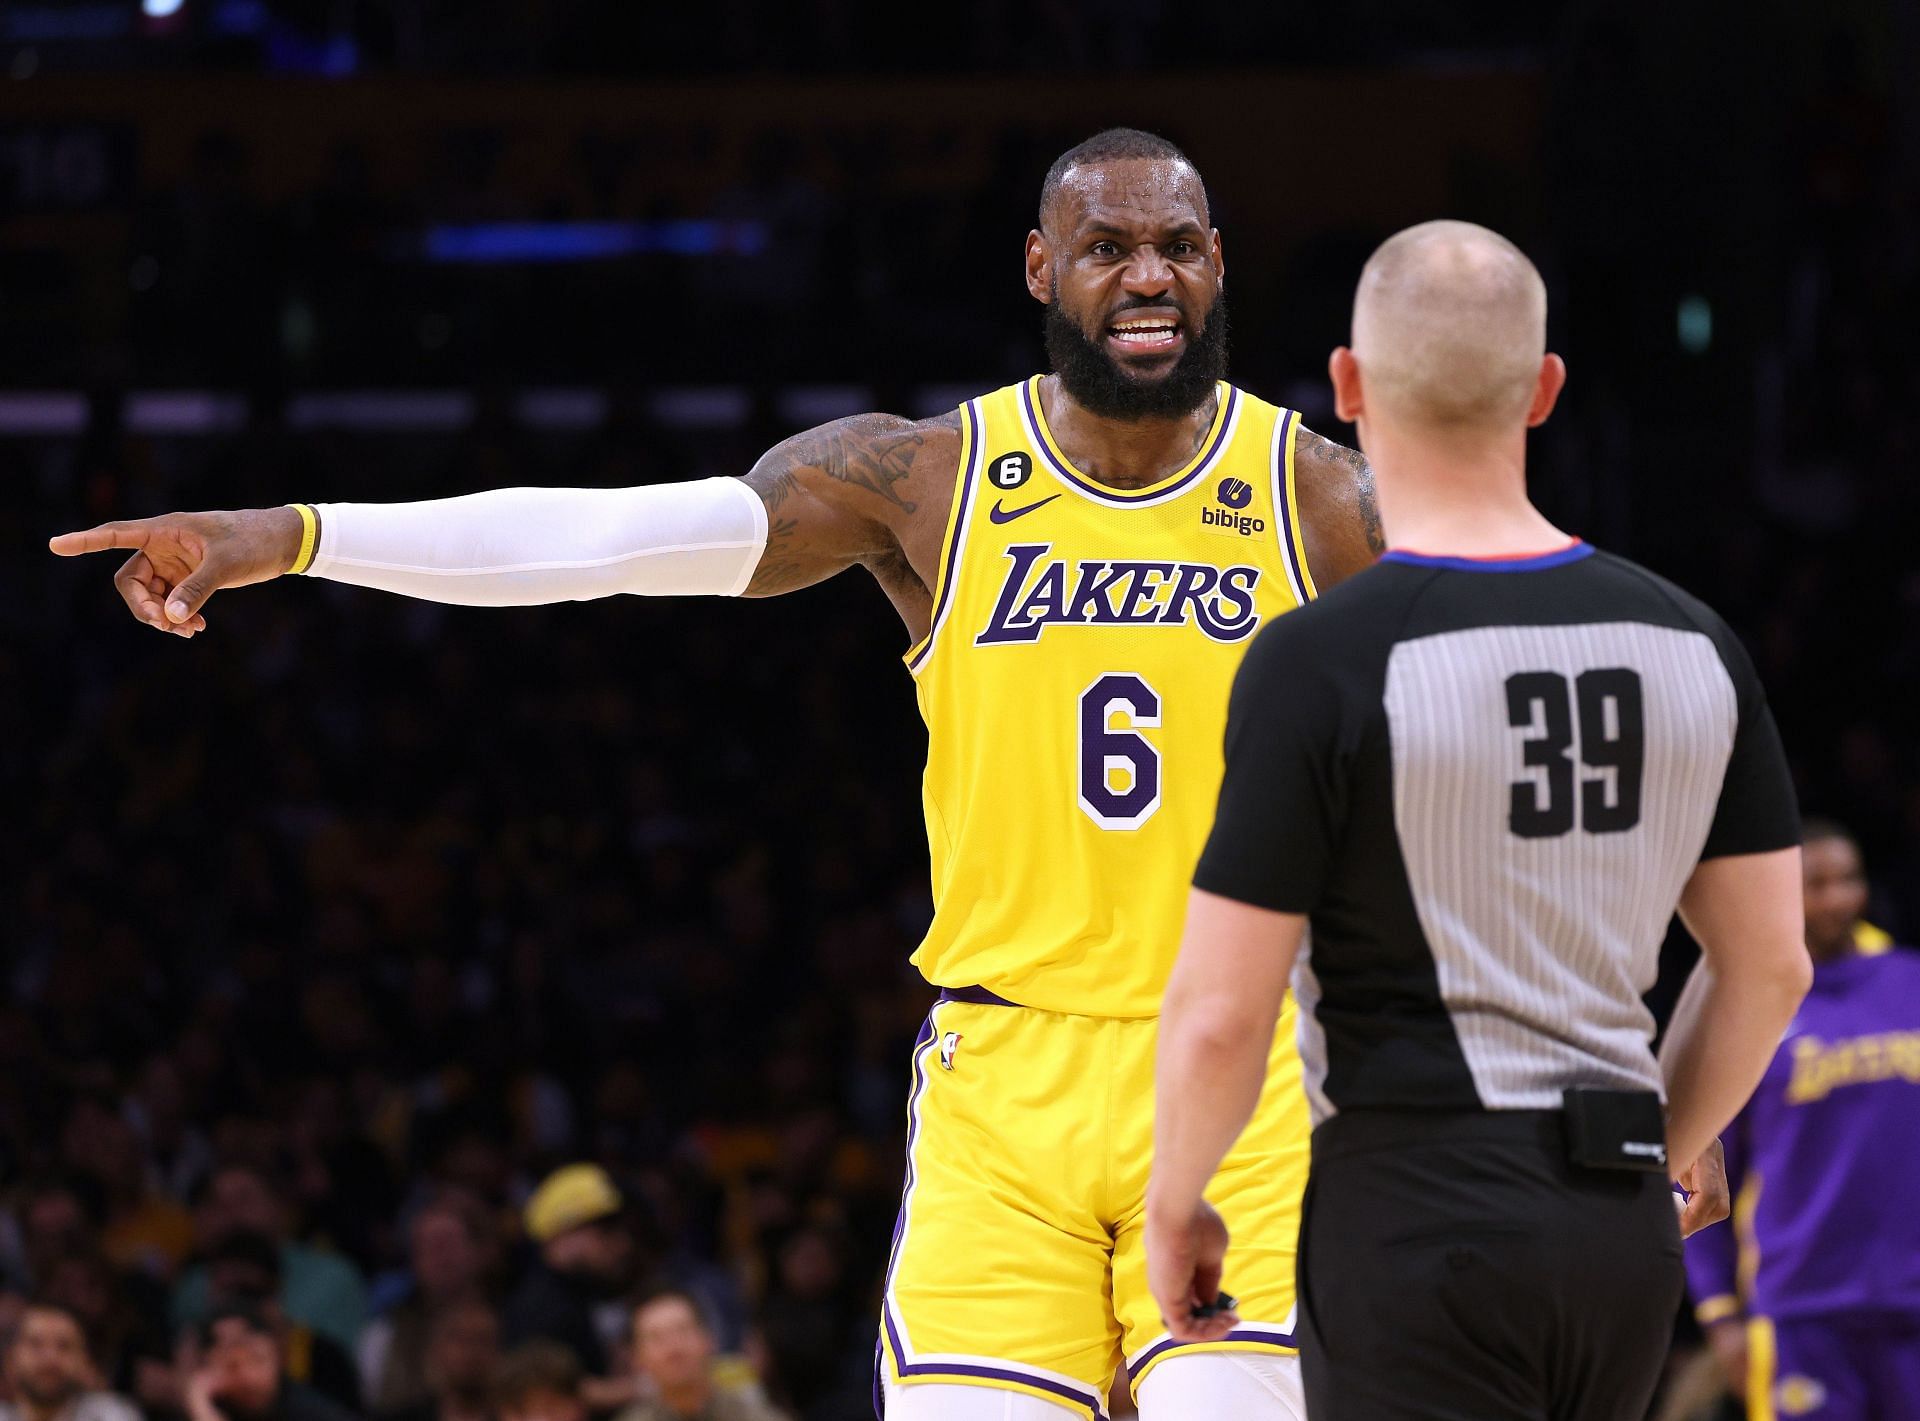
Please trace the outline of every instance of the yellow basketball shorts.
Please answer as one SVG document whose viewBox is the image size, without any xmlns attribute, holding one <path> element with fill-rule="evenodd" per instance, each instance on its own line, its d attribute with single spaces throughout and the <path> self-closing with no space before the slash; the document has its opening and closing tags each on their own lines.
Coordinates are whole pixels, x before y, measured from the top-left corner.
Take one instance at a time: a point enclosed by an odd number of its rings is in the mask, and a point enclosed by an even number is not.
<svg viewBox="0 0 1920 1421">
<path fill-rule="evenodd" d="M 1147 1286 L 1143 1237 L 1145 1193 L 1150 1169 L 1157 1022 L 1068 1015 L 1003 1004 L 978 988 L 944 991 L 918 1038 L 913 1057 L 907 1174 L 884 1293 L 878 1367 L 898 1385 L 937 1382 L 1011 1388 L 1074 1406 L 1105 1421 L 1107 1397 L 1122 1361 L 1135 1383 L 1170 1356 L 1197 1351 L 1293 1351 L 1295 1255 L 1310 1136 L 1289 998 L 1273 1043 L 1268 1082 L 1256 1115 L 1206 1193 L 1233 1233 L 1222 1286 L 1238 1298 L 1242 1324 L 1222 1343 L 1178 1345 L 1167 1335 Z"/>
</svg>

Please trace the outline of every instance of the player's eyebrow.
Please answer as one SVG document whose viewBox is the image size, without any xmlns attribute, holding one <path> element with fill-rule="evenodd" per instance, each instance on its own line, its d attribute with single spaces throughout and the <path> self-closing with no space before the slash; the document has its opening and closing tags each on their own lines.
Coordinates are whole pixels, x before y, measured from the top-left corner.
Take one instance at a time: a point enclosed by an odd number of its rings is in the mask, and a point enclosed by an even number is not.
<svg viewBox="0 0 1920 1421">
<path fill-rule="evenodd" d="M 1102 237 L 1135 238 L 1139 232 L 1139 227 L 1122 226 L 1105 220 L 1096 219 L 1083 224 L 1076 234 L 1081 241 Z M 1153 230 L 1154 240 L 1161 242 L 1181 238 L 1204 238 L 1205 231 L 1195 219 L 1188 216 Z"/>
</svg>

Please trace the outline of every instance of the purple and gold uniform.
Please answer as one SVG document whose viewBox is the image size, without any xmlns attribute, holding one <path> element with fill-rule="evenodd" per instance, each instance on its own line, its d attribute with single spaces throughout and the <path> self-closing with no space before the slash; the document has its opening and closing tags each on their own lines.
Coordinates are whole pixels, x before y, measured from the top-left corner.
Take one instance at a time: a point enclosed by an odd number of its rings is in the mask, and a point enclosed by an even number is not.
<svg viewBox="0 0 1920 1421">
<path fill-rule="evenodd" d="M 1920 1416 L 1920 952 L 1898 948 L 1876 954 L 1862 952 L 1817 965 L 1813 987 L 1754 1096 L 1723 1138 L 1735 1201 L 1733 1228 L 1705 1230 L 1687 1242 L 1687 1269 L 1703 1326 L 1743 1313 L 1750 1319 L 1749 1412 L 1754 1421 L 1805 1417 L 1820 1421 L 1885 1421 Z"/>
<path fill-rule="evenodd" d="M 1144 1199 L 1150 1165 L 1157 1015 L 1181 937 L 1190 874 L 1215 813 L 1231 682 L 1254 631 L 1312 597 L 1293 482 L 1298 416 L 1222 384 L 1212 427 L 1189 465 L 1150 487 L 1115 490 L 1077 471 L 1047 428 L 1038 378 L 971 401 L 963 409 L 964 450 L 929 637 L 908 655 L 930 737 L 924 791 L 936 911 L 913 962 L 943 992 L 915 1051 L 907 1186 L 887 1276 L 880 1361 L 885 1385 L 959 1384 L 1023 1391 L 1100 1419 L 1119 1362 L 1137 1385 L 1171 1356 L 1211 1350 L 1293 1355 L 1294 1243 L 1308 1160 L 1306 1108 L 1289 1002 L 1272 1042 L 1269 1081 L 1260 1109 L 1208 1190 L 1237 1239 L 1225 1286 L 1240 1299 L 1241 1326 L 1220 1343 L 1174 1343 L 1145 1282 Z"/>
</svg>

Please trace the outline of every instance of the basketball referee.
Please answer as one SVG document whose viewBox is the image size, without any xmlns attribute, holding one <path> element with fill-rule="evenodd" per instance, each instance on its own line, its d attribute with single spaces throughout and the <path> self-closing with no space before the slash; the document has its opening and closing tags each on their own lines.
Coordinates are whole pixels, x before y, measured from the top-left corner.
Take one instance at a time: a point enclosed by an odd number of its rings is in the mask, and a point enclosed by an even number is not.
<svg viewBox="0 0 1920 1421">
<path fill-rule="evenodd" d="M 1314 1133 L 1299 1253 L 1299 1328 L 1313 1421 L 1640 1421 L 1666 1350 L 1683 1277 L 1669 1175 L 1681 1180 L 1757 1084 L 1811 977 L 1802 937 L 1797 810 L 1777 734 L 1749 658 L 1716 614 L 1666 581 L 1558 531 L 1527 501 L 1524 432 L 1547 418 L 1566 373 L 1545 347 L 1545 286 L 1527 258 L 1494 232 L 1444 221 L 1397 234 L 1365 266 L 1355 303 L 1352 345 L 1331 360 L 1337 403 L 1374 467 L 1389 550 L 1381 563 L 1260 633 L 1235 680 L 1218 817 L 1198 867 L 1159 1042 L 1155 1159 L 1146 1232 L 1152 1288 L 1174 1336 L 1198 1341 L 1232 1336 L 1233 1255 L 1202 1190 L 1254 1107 L 1281 998 L 1291 972 Z M 1656 1061 L 1645 993 L 1676 904 L 1707 955 L 1703 994 Z"/>
</svg>

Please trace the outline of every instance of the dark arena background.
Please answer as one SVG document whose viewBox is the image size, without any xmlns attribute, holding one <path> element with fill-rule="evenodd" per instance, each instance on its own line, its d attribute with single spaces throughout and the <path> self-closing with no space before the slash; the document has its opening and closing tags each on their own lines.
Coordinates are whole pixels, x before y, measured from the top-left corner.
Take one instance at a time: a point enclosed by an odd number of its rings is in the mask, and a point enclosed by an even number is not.
<svg viewBox="0 0 1920 1421">
<path fill-rule="evenodd" d="M 60 1299 L 85 1324 L 89 1382 L 155 1419 L 209 1421 L 192 1327 L 214 1288 L 259 1299 L 301 1396 L 286 1418 L 583 1421 L 642 1403 L 659 1380 L 630 1349 L 627 1307 L 664 1281 L 699 1301 L 727 1377 L 753 1377 L 778 1416 L 833 1421 L 867 1415 L 876 1297 L 900 1190 L 907 1054 L 932 994 L 906 961 L 931 911 L 918 779 L 925 738 L 886 599 L 859 573 L 774 602 L 637 600 L 478 612 L 295 580 L 214 598 L 200 646 L 156 636 L 126 616 L 106 560 L 56 561 L 51 533 L 170 509 L 428 498 L 510 484 L 627 485 L 736 473 L 793 430 L 862 409 L 927 415 L 1043 367 L 1040 312 L 1021 286 L 1020 251 L 1050 159 L 1112 123 L 1165 132 L 1206 174 L 1233 284 L 1233 378 L 1343 441 L 1324 374 L 1365 255 L 1391 230 L 1435 216 L 1470 218 L 1511 235 L 1545 272 L 1568 392 L 1532 446 L 1534 490 L 1548 516 L 1711 600 L 1745 637 L 1774 703 L 1804 804 L 1858 834 L 1873 887 L 1867 919 L 1905 942 L 1920 928 L 1920 352 L 1920 13 L 1912 3 L 1164 4 L 591 3 L 587 0 L 9 0 L 0 7 L 0 678 L 0 1331 L 17 1336 L 28 1298 Z M 1662 1418 L 1739 1416 L 1691 1316 L 1679 1317 Z M 528 1196 L 557 1170 L 564 1198 L 604 1222 L 584 1268 L 545 1259 Z M 1695 953 L 1676 929 L 1653 1004 L 1663 1018 Z M 0 1392 L 37 1421 L 11 1361 Z M 468 1306 L 457 1335 L 432 1302 Z"/>
</svg>

